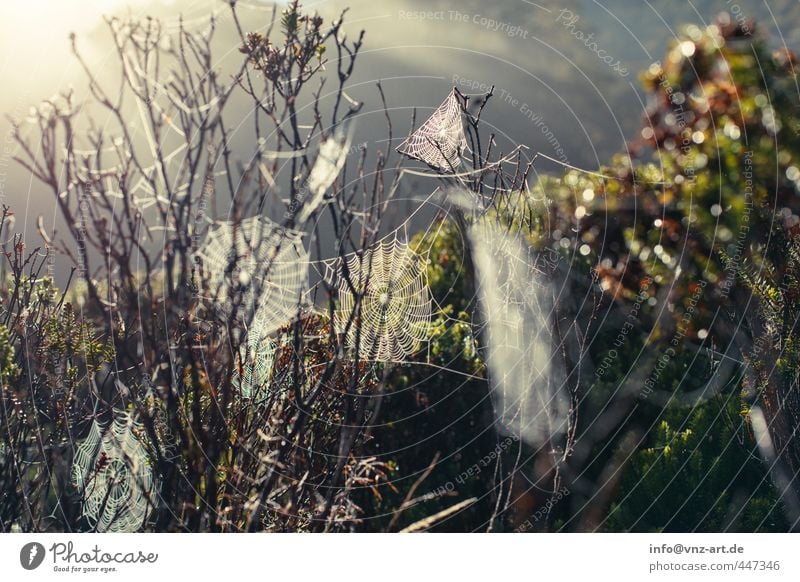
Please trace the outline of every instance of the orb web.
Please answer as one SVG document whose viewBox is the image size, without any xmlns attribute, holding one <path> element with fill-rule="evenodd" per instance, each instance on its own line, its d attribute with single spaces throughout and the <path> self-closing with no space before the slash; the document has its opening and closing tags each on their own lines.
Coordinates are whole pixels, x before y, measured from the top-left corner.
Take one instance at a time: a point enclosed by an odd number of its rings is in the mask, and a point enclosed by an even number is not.
<svg viewBox="0 0 800 582">
<path fill-rule="evenodd" d="M 462 106 L 454 88 L 445 100 L 429 118 L 398 147 L 397 151 L 411 158 L 422 161 L 432 167 L 445 172 L 453 172 L 461 163 L 461 153 L 465 151 L 467 147 L 462 118 Z"/>
<path fill-rule="evenodd" d="M 232 317 L 243 326 L 249 328 L 249 336 L 258 339 L 270 334 L 292 319 L 298 311 L 308 287 L 308 254 L 303 244 L 301 233 L 287 230 L 262 217 L 251 217 L 240 221 L 219 223 L 209 231 L 203 246 L 197 254 L 208 274 L 210 290 L 218 308 L 226 317 Z"/>
<path fill-rule="evenodd" d="M 400 362 L 419 349 L 420 343 L 428 339 L 432 310 L 432 302 L 426 279 L 425 260 L 405 243 L 394 238 L 381 241 L 360 255 L 354 253 L 346 260 L 350 278 L 356 293 L 363 296 L 359 314 L 356 305 L 356 295 L 350 290 L 340 265 L 338 284 L 340 302 L 335 314 L 335 325 L 339 333 L 344 333 L 351 318 L 353 322 L 347 331 L 348 346 L 353 350 L 358 343 L 358 352 L 361 359 L 388 362 Z"/>
<path fill-rule="evenodd" d="M 236 355 L 233 384 L 239 391 L 243 398 L 258 398 L 269 382 L 275 358 L 276 350 L 275 342 L 268 338 L 259 338 L 248 341 L 247 345 Z"/>
<path fill-rule="evenodd" d="M 155 489 L 152 469 L 144 447 L 133 431 L 137 426 L 129 414 L 118 414 L 109 426 L 102 426 L 95 419 L 87 437 L 76 449 L 72 467 L 72 480 L 83 497 L 82 513 L 98 532 L 134 532 L 139 530 L 145 522 L 151 502 L 150 497 Z"/>
<path fill-rule="evenodd" d="M 504 230 L 486 220 L 471 226 L 469 235 L 473 250 L 479 300 L 482 308 L 486 337 L 484 349 L 498 420 L 506 430 L 534 446 L 538 446 L 565 430 L 569 405 L 560 368 L 554 358 L 555 343 L 550 318 L 552 311 L 548 294 L 549 288 L 536 264 L 534 252 L 524 243 L 507 235 Z"/>
</svg>

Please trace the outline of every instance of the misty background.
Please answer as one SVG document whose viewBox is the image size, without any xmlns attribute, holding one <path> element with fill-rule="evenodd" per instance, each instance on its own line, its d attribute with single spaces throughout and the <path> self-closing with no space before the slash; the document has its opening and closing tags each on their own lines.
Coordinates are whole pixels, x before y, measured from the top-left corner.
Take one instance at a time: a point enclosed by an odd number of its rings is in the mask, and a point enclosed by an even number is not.
<svg viewBox="0 0 800 582">
<path fill-rule="evenodd" d="M 623 151 L 640 125 L 646 100 L 637 80 L 641 71 L 660 59 L 684 23 L 705 27 L 722 11 L 730 11 L 734 18 L 752 17 L 777 46 L 797 46 L 800 35 L 800 15 L 796 1 L 663 0 L 647 2 L 576 0 L 429 1 L 417 0 L 333 0 L 302 3 L 307 10 L 316 10 L 328 20 L 349 6 L 344 26 L 353 40 L 362 28 L 367 31 L 348 94 L 364 103 L 353 141 L 372 152 L 386 147 L 386 124 L 375 82 L 382 80 L 394 128 L 393 147 L 407 136 L 415 108 L 418 123 L 440 103 L 454 85 L 467 94 L 483 93 L 494 84 L 495 95 L 482 116 L 504 152 L 521 143 L 528 146 L 531 157 L 537 151 L 584 169 L 596 169 L 616 152 Z M 24 233 L 29 244 L 39 244 L 35 223 L 40 214 L 46 226 L 58 226 L 52 194 L 12 160 L 16 148 L 10 138 L 8 117 L 23 118 L 32 106 L 72 86 L 80 103 L 86 96 L 86 78 L 69 51 L 68 33 L 75 31 L 79 48 L 101 82 L 112 88 L 118 77 L 118 67 L 104 15 L 154 16 L 173 29 L 181 19 L 187 28 L 205 29 L 210 13 L 219 13 L 216 66 L 223 74 L 241 60 L 238 39 L 225 0 L 29 0 L 25 2 L 4 2 L 0 7 L 0 78 L 3 84 L 0 97 L 2 148 L 0 152 L 0 200 L 16 213 L 15 231 Z M 238 0 L 240 16 L 246 30 L 265 30 L 274 3 L 258 0 Z M 249 112 L 242 101 L 242 129 L 233 138 L 233 150 L 244 158 L 250 157 L 254 146 L 246 122 Z M 543 159 L 537 162 L 537 171 L 560 173 L 562 168 Z M 431 183 L 412 184 L 408 187 L 431 190 Z M 407 214 L 398 211 L 398 224 Z"/>
</svg>

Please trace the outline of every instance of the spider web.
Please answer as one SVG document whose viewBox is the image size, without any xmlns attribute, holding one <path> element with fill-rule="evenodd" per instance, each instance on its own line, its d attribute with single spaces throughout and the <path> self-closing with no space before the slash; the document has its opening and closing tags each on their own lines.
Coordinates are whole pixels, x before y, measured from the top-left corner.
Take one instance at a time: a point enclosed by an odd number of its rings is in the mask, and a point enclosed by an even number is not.
<svg viewBox="0 0 800 582">
<path fill-rule="evenodd" d="M 234 386 L 238 388 L 243 398 L 256 398 L 269 381 L 274 363 L 276 351 L 276 345 L 272 340 L 266 339 L 265 341 L 253 340 L 248 341 L 246 348 L 237 355 L 233 381 Z"/>
<path fill-rule="evenodd" d="M 479 298 L 483 313 L 487 338 L 485 356 L 495 399 L 496 415 L 505 429 L 537 447 L 565 429 L 569 402 L 564 393 L 559 368 L 555 364 L 550 316 L 552 311 L 548 297 L 548 289 L 535 262 L 535 253 L 520 241 L 510 237 L 494 223 L 483 219 L 471 227 L 469 233 L 473 248 Z"/>
<path fill-rule="evenodd" d="M 72 480 L 83 496 L 82 512 L 98 532 L 134 532 L 140 529 L 146 520 L 151 495 L 154 489 L 153 473 L 144 447 L 132 430 L 137 426 L 129 414 L 124 413 L 116 416 L 109 426 L 102 426 L 94 420 L 87 438 L 76 448 L 72 469 Z"/>
<path fill-rule="evenodd" d="M 422 257 L 394 236 L 380 241 L 359 255 L 353 252 L 346 260 L 347 270 L 356 292 L 363 295 L 360 311 L 360 319 L 353 320 L 347 333 L 347 343 L 352 350 L 358 342 L 359 355 L 362 359 L 386 362 L 400 362 L 419 349 L 421 343 L 428 339 L 432 310 L 432 300 L 426 280 L 425 262 Z M 335 326 L 339 333 L 344 333 L 348 321 L 356 310 L 356 296 L 350 289 L 344 276 L 343 264 L 339 264 L 338 283 L 340 303 L 335 313 Z"/>
<path fill-rule="evenodd" d="M 432 167 L 445 172 L 453 172 L 461 163 L 460 154 L 468 148 L 462 121 L 462 106 L 454 88 L 443 102 L 431 116 L 398 147 L 397 151 L 411 158 L 422 161 Z"/>
<path fill-rule="evenodd" d="M 242 325 L 249 328 L 249 337 L 257 341 L 281 327 L 296 314 L 308 287 L 308 254 L 302 242 L 302 234 L 285 229 L 262 217 L 252 217 L 240 221 L 219 223 L 207 235 L 204 245 L 197 253 L 209 275 L 209 285 L 219 308 L 225 316 L 235 318 Z"/>
<path fill-rule="evenodd" d="M 297 223 L 302 224 L 309 218 L 311 214 L 321 206 L 324 200 L 324 195 L 334 182 L 343 168 L 350 146 L 352 134 L 339 129 L 333 136 L 329 137 L 320 144 L 319 153 L 310 172 L 306 186 L 311 196 L 300 209 L 297 218 Z"/>
</svg>

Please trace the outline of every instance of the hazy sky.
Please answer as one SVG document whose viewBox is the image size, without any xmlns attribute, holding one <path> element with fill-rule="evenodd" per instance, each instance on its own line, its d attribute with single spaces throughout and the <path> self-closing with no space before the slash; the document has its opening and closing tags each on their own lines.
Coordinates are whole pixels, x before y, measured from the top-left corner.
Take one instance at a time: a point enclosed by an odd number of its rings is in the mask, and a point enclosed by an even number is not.
<svg viewBox="0 0 800 582">
<path fill-rule="evenodd" d="M 723 8 L 757 16 L 775 44 L 799 45 L 800 16 L 795 0 L 728 2 L 724 0 L 664 0 L 648 2 L 577 0 L 560 1 L 502 0 L 493 2 L 474 0 L 334 0 L 303 3 L 329 17 L 349 5 L 346 29 L 352 36 L 366 28 L 365 44 L 353 82 L 353 96 L 366 100 L 364 120 L 359 123 L 359 141 L 374 141 L 384 131 L 373 81 L 383 79 L 397 133 L 406 132 L 414 106 L 422 111 L 436 106 L 454 84 L 468 94 L 494 83 L 496 97 L 484 117 L 506 146 L 516 142 L 583 167 L 594 168 L 625 146 L 641 122 L 643 97 L 636 77 L 642 69 L 663 56 L 667 43 L 684 23 L 707 24 Z M 32 104 L 72 85 L 80 95 L 84 87 L 84 78 L 68 52 L 68 32 L 76 31 L 80 48 L 101 76 L 113 74 L 115 61 L 102 15 L 122 11 L 135 16 L 154 15 L 173 27 L 181 14 L 188 26 L 204 27 L 211 11 L 227 12 L 224 0 L 17 0 L 0 2 L 0 74 L 3 89 L 0 93 L 0 133 L 7 135 L 6 115 L 22 117 Z M 13 205 L 20 226 L 27 225 L 29 236 L 37 214 L 53 217 L 54 211 L 49 195 L 11 162 L 7 145 L 0 160 L 2 202 Z M 264 27 L 272 3 L 254 0 L 240 0 L 242 18 L 249 29 Z M 220 69 L 225 69 L 225 58 L 240 58 L 230 21 L 223 19 L 220 25 Z"/>
</svg>

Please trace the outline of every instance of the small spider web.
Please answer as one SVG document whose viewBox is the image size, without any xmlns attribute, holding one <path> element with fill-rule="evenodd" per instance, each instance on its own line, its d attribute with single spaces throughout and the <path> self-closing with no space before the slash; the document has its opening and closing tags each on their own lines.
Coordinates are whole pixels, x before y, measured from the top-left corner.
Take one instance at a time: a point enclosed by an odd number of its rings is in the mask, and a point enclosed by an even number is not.
<svg viewBox="0 0 800 582">
<path fill-rule="evenodd" d="M 154 490 L 154 477 L 145 449 L 133 430 L 139 427 L 128 413 L 116 415 L 110 426 L 102 426 L 95 419 L 87 437 L 76 449 L 72 469 L 72 480 L 83 496 L 83 514 L 98 532 L 136 532 L 145 524 L 150 504 L 150 497 Z"/>
<path fill-rule="evenodd" d="M 426 278 L 425 260 L 405 243 L 398 240 L 395 236 L 380 241 L 360 254 L 354 253 L 346 259 L 350 280 L 358 294 L 363 294 L 360 310 L 347 331 L 347 343 L 353 350 L 358 342 L 359 358 L 382 362 L 401 362 L 419 349 L 421 343 L 428 339 L 432 314 L 432 301 Z M 344 277 L 343 265 L 339 264 L 339 271 L 336 278 L 338 283 L 340 303 L 335 313 L 335 328 L 344 334 L 348 321 L 356 311 L 356 297 L 351 291 Z"/>
<path fill-rule="evenodd" d="M 277 348 L 275 342 L 268 338 L 254 338 L 247 343 L 236 356 L 233 384 L 239 391 L 243 398 L 257 398 L 269 382 L 273 367 Z"/>
<path fill-rule="evenodd" d="M 462 118 L 462 106 L 459 98 L 454 88 L 443 102 L 431 116 L 398 147 L 397 151 L 413 159 L 419 160 L 438 170 L 446 172 L 452 172 L 461 165 L 461 153 L 465 151 L 467 147 Z"/>
<path fill-rule="evenodd" d="M 219 308 L 226 317 L 232 316 L 249 329 L 249 337 L 262 338 L 273 332 L 293 318 L 301 305 L 308 287 L 308 254 L 302 242 L 302 234 L 285 229 L 262 217 L 251 217 L 238 222 L 219 222 L 207 235 L 205 243 L 197 254 L 209 276 L 209 285 Z"/>
</svg>

